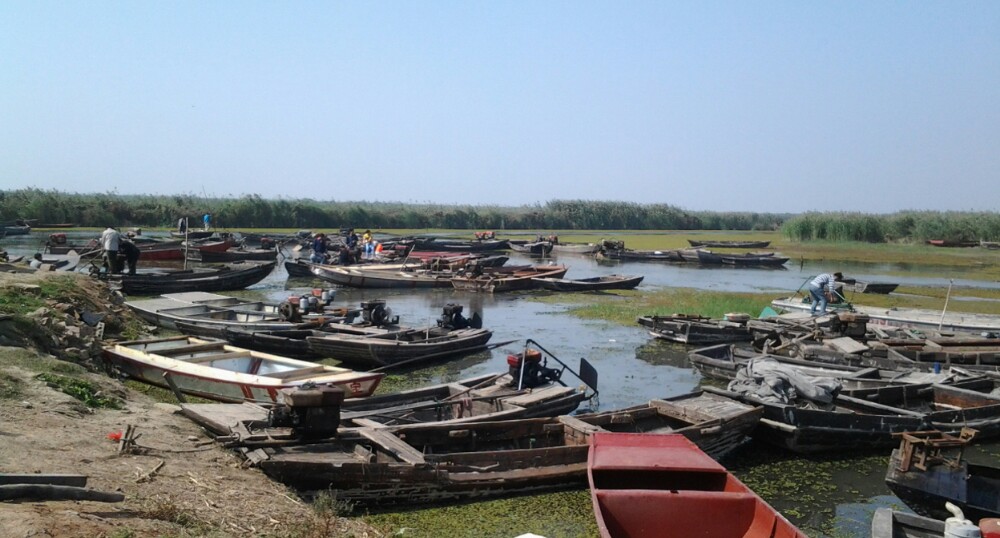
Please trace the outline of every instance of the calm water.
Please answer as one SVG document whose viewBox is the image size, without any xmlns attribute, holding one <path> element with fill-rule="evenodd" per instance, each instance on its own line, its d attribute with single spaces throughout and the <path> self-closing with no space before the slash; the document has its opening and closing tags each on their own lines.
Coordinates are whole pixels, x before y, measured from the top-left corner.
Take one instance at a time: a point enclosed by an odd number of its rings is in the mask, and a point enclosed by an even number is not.
<svg viewBox="0 0 1000 538">
<path fill-rule="evenodd" d="M 527 338 L 535 340 L 576 370 L 582 356 L 592 363 L 600 375 L 598 409 L 607 410 L 636 404 L 650 399 L 681 394 L 698 388 L 701 376 L 688 365 L 684 347 L 654 341 L 638 326 L 625 326 L 599 321 L 582 320 L 565 313 L 569 305 L 556 302 L 537 302 L 524 293 L 492 295 L 462 293 L 452 290 L 419 290 L 414 291 L 338 289 L 335 303 L 354 307 L 368 299 L 381 298 L 406 325 L 433 324 L 446 303 L 464 304 L 467 317 L 477 311 L 483 318 L 485 326 L 495 331 L 493 342 L 514 340 L 518 342 L 432 368 L 435 377 L 463 377 L 506 370 L 506 354 L 516 352 Z M 641 290 L 667 286 L 723 291 L 774 291 L 776 297 L 795 291 L 813 274 L 837 268 L 858 279 L 944 286 L 953 278 L 957 286 L 998 287 L 997 283 L 963 280 L 960 272 L 942 277 L 926 267 L 916 268 L 905 278 L 884 276 L 900 267 L 890 265 L 852 264 L 822 265 L 790 263 L 785 270 L 736 269 L 728 268 L 707 269 L 693 266 L 651 263 L 600 264 L 590 257 L 571 255 L 551 258 L 570 267 L 567 277 L 578 278 L 617 273 L 645 275 Z M 899 504 L 883 484 L 884 458 L 849 458 L 830 470 L 827 495 L 820 499 L 801 500 L 793 487 L 767 493 L 767 498 L 779 509 L 802 513 L 789 518 L 813 528 L 835 528 L 834 536 L 851 537 L 868 536 L 871 514 L 877 506 Z M 318 281 L 295 279 L 289 280 L 282 266 L 274 274 L 241 294 L 276 301 L 326 285 Z M 7 238 L 0 244 L 12 254 L 32 254 L 44 241 L 48 233 Z M 762 448 L 752 444 L 736 455 L 734 465 L 756 460 Z M 71 242 L 95 235 L 70 232 Z M 527 263 L 530 259 L 513 253 L 511 263 Z M 779 455 L 793 464 L 800 463 L 795 455 Z M 775 481 L 796 480 L 797 476 L 775 476 Z"/>
</svg>

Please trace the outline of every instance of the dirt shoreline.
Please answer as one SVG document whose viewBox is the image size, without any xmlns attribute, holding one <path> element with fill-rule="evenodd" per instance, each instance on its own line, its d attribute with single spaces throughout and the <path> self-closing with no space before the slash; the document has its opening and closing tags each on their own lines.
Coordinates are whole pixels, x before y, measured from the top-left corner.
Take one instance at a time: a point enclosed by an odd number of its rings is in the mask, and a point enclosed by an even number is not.
<svg viewBox="0 0 1000 538">
<path fill-rule="evenodd" d="M 151 536 L 188 537 L 380 537 L 384 535 L 356 519 L 339 517 L 333 507 L 318 508 L 299 499 L 294 493 L 254 469 L 244 469 L 236 455 L 218 446 L 201 428 L 179 414 L 178 406 L 158 402 L 107 376 L 33 349 L 8 346 L 0 348 L 0 473 L 23 474 L 75 474 L 88 476 L 87 488 L 100 491 L 124 493 L 125 501 L 116 503 L 85 501 L 0 501 L 0 536 L 13 538 L 49 536 L 54 537 L 122 538 Z M 79 379 L 99 388 L 101 394 L 122 402 L 122 409 L 92 408 L 37 377 L 42 372 Z M 138 429 L 137 449 L 119 454 L 119 443 L 109 438 L 131 425 Z M 46 275 L 0 275 L 0 295 L 12 282 L 34 284 Z M 84 294 L 107 293 L 99 285 L 84 277 L 80 287 Z M 14 323 L 12 318 L 0 316 L 0 325 Z"/>
</svg>

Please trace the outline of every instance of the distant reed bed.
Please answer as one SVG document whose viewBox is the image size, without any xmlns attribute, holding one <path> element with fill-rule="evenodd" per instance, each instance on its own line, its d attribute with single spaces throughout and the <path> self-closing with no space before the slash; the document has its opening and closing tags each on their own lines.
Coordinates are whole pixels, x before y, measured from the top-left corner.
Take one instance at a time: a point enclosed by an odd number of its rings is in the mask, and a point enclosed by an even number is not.
<svg viewBox="0 0 1000 538">
<path fill-rule="evenodd" d="M 874 243 L 907 241 L 918 242 L 934 239 L 953 241 L 1000 241 L 1000 214 L 983 212 L 905 211 L 886 215 L 854 213 L 827 213 L 811 212 L 789 218 L 781 227 L 782 233 L 791 240 L 798 241 L 824 240 L 841 241 L 860 241 Z"/>
</svg>

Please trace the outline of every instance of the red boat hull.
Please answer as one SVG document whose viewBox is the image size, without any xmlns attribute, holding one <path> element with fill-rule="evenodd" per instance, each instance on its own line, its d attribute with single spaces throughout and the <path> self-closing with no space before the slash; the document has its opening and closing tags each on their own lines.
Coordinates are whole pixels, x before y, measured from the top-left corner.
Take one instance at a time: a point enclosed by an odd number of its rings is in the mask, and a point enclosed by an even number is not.
<svg viewBox="0 0 1000 538">
<path fill-rule="evenodd" d="M 601 538 L 808 538 L 803 533 L 730 473 L 683 435 L 667 434 L 596 433 L 592 436 L 588 464 L 588 473 L 594 510 Z"/>
</svg>

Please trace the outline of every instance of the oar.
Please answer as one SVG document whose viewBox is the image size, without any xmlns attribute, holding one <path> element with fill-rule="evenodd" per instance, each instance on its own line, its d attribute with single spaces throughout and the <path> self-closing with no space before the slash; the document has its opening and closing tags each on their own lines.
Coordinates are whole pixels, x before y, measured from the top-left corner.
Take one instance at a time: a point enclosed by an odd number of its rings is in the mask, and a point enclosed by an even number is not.
<svg viewBox="0 0 1000 538">
<path fill-rule="evenodd" d="M 451 350 L 433 353 L 412 358 L 399 362 L 379 367 L 367 371 L 371 372 L 382 372 L 392 368 L 400 367 L 405 365 L 438 357 L 455 354 L 469 354 L 489 350 L 516 342 L 517 340 L 511 340 L 498 343 L 480 345 L 475 347 L 461 350 Z"/>
</svg>

